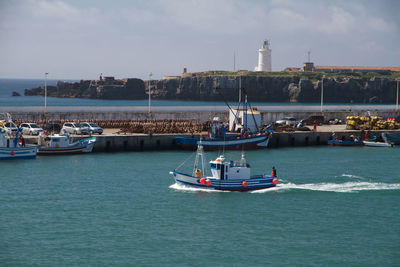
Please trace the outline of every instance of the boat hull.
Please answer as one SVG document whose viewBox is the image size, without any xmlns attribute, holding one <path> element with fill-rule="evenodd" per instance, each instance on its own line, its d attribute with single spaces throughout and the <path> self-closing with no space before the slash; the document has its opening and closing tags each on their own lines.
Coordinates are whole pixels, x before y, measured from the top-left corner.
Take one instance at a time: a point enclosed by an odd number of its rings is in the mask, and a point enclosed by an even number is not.
<svg viewBox="0 0 400 267">
<path fill-rule="evenodd" d="M 367 141 L 363 141 L 363 142 L 365 146 L 376 147 L 392 147 L 393 145 L 389 143 L 383 142 L 379 142 Z"/>
<path fill-rule="evenodd" d="M 95 143 L 91 143 L 89 144 L 77 145 L 73 146 L 63 147 L 39 147 L 38 150 L 38 154 L 41 155 L 58 155 L 86 153 L 88 153 L 92 151 L 94 144 Z"/>
<path fill-rule="evenodd" d="M 328 145 L 337 146 L 361 146 L 365 144 L 361 141 L 354 141 L 344 140 L 346 141 L 340 140 L 328 140 Z"/>
<path fill-rule="evenodd" d="M 35 158 L 37 154 L 37 147 L 35 146 L 31 146 L 27 147 L 8 147 L 10 148 L 4 147 L 0 147 L 0 160 L 20 159 L 22 159 Z"/>
<path fill-rule="evenodd" d="M 209 138 L 200 140 L 204 149 L 208 151 L 213 150 L 219 150 L 223 148 L 226 150 L 242 150 L 240 149 L 249 150 L 262 149 L 267 147 L 269 140 L 268 135 L 259 135 L 254 137 L 242 138 L 232 138 L 224 140 L 218 139 L 211 139 Z M 184 149 L 191 150 L 196 150 L 199 143 L 200 139 L 196 138 L 176 137 L 175 139 L 178 146 Z"/>
<path fill-rule="evenodd" d="M 258 190 L 277 186 L 272 182 L 275 177 L 261 176 L 263 175 L 253 176 L 248 179 L 239 179 L 221 180 L 209 177 L 206 179 L 210 179 L 211 185 L 208 186 L 200 183 L 200 178 L 189 175 L 175 171 L 171 171 L 170 173 L 174 178 L 176 182 L 181 184 L 199 188 L 219 190 L 226 191 L 247 191 Z M 247 186 L 243 185 L 244 180 L 247 184 Z"/>
</svg>

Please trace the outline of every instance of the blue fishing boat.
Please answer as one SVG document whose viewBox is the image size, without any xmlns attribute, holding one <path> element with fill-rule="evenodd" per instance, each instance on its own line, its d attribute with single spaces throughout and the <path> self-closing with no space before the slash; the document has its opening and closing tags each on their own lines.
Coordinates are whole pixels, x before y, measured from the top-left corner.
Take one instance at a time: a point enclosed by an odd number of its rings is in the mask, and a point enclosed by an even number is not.
<svg viewBox="0 0 400 267">
<path fill-rule="evenodd" d="M 360 146 L 364 145 L 363 141 L 355 140 L 339 140 L 335 139 L 337 140 L 328 140 L 328 145 L 337 146 Z"/>
<path fill-rule="evenodd" d="M 242 150 L 240 149 L 249 150 L 265 148 L 268 146 L 270 132 L 264 133 L 256 133 L 244 135 L 226 135 L 219 137 L 210 137 L 202 139 L 202 143 L 205 150 L 218 150 L 223 148 L 227 150 Z M 195 150 L 198 145 L 200 141 L 200 138 L 180 137 L 175 137 L 176 144 L 180 147 L 184 149 Z"/>
<path fill-rule="evenodd" d="M 37 146 L 25 146 L 24 142 L 19 139 L 19 131 L 17 131 L 15 137 L 11 136 L 0 126 L 0 160 L 11 159 L 34 158 L 36 157 L 37 153 Z"/>
<path fill-rule="evenodd" d="M 232 109 L 226 101 L 226 103 L 230 111 L 230 114 L 233 119 L 231 130 L 236 131 L 240 131 L 240 134 L 236 133 L 227 133 L 226 125 L 218 117 L 214 118 L 208 135 L 206 138 L 202 138 L 202 145 L 205 150 L 219 150 L 223 149 L 230 150 L 249 150 L 265 148 L 268 146 L 269 138 L 273 131 L 269 129 L 261 129 L 257 126 L 261 124 L 261 117 L 256 108 L 252 108 L 248 102 L 244 88 L 239 89 L 239 103 L 237 109 Z M 199 144 L 200 138 L 192 137 L 175 137 L 175 141 L 178 146 L 183 149 L 196 150 Z M 259 121 L 257 122 L 255 115 L 259 115 Z M 248 121 L 248 116 L 254 120 Z M 250 123 L 253 129 L 250 129 Z"/>
<path fill-rule="evenodd" d="M 204 164 L 204 149 L 203 151 L 202 140 L 198 146 L 194 167 L 192 174 L 183 173 L 176 170 L 171 171 L 170 173 L 177 183 L 193 187 L 227 191 L 246 191 L 263 189 L 277 186 L 278 181 L 275 168 L 273 166 L 273 170 L 271 174 L 250 175 L 250 166 L 246 161 L 244 154 L 242 152 L 242 157 L 240 161 L 236 162 L 226 160 L 223 155 L 219 156 L 217 159 L 210 161 L 211 176 L 207 176 L 205 173 Z M 197 167 L 201 164 L 201 169 Z"/>
<path fill-rule="evenodd" d="M 327 143 L 328 145 L 335 146 L 360 146 L 364 145 L 363 141 L 359 138 L 355 137 L 352 135 L 348 138 L 345 138 L 344 135 L 341 139 L 337 138 L 336 134 L 333 132 L 330 138 Z"/>
</svg>

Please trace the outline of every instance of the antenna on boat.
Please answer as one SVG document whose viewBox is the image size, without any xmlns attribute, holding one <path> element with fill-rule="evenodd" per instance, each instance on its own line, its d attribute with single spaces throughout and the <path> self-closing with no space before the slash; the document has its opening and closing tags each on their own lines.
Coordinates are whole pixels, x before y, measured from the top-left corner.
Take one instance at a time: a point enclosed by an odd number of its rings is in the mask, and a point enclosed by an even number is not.
<svg viewBox="0 0 400 267">
<path fill-rule="evenodd" d="M 240 162 L 241 166 L 246 166 L 247 164 L 246 163 L 245 154 L 242 146 L 242 151 L 241 158 Z"/>
</svg>

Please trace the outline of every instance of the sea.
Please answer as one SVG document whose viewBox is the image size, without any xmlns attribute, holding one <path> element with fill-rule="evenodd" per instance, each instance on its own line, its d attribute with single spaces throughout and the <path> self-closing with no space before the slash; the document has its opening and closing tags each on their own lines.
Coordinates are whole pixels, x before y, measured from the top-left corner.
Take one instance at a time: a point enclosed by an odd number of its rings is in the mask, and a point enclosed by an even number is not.
<svg viewBox="0 0 400 267">
<path fill-rule="evenodd" d="M 184 172 L 192 172 L 195 153 L 188 151 L 168 151 L 104 153 L 58 156 L 39 156 L 33 159 L 0 162 L 0 266 L 400 266 L 400 148 L 346 147 L 308 146 L 249 151 L 245 153 L 253 174 L 270 173 L 272 166 L 276 166 L 279 182 L 277 187 L 253 192 L 220 192 L 212 190 L 196 189 L 176 184 L 169 172 L 174 169 Z M 228 159 L 239 160 L 241 151 L 207 152 L 207 160 L 215 159 L 222 152 Z"/>
<path fill-rule="evenodd" d="M 342 147 L 319 147 L 271 149 L 246 152 L 247 161 L 252 167 L 252 174 L 269 173 L 273 165 L 277 168 L 279 183 L 276 188 L 250 192 L 221 192 L 210 190 L 200 190 L 176 184 L 168 172 L 183 164 L 178 170 L 191 173 L 195 153 L 180 151 L 108 153 L 61 156 L 39 156 L 35 159 L 1 162 L 0 195 L 0 261 L 2 266 L 400 266 L 400 181 L 399 162 L 400 148 Z M 240 159 L 240 152 L 225 152 L 225 158 Z M 217 151 L 206 154 L 207 161 L 218 157 Z"/>
</svg>

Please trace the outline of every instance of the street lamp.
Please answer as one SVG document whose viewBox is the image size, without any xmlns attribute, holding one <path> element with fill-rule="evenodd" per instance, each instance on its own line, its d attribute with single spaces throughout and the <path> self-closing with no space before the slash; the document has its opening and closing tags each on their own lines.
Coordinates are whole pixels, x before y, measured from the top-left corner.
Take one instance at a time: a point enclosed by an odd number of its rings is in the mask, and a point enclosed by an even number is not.
<svg viewBox="0 0 400 267">
<path fill-rule="evenodd" d="M 396 113 L 400 112 L 399 111 L 399 79 L 397 79 L 397 87 L 396 102 Z"/>
<path fill-rule="evenodd" d="M 152 74 L 150 71 L 149 78 L 148 86 L 149 90 L 149 98 L 148 109 L 148 113 L 151 113 L 151 87 L 150 89 L 151 83 L 150 84 L 151 80 Z"/>
<path fill-rule="evenodd" d="M 47 110 L 47 77 L 49 73 L 47 71 L 45 74 L 45 87 L 44 85 L 45 93 L 45 106 L 44 111 L 46 114 Z"/>
<path fill-rule="evenodd" d="M 323 103 L 324 87 L 324 81 L 325 75 L 322 76 L 321 87 L 321 99 L 320 110 L 322 114 L 323 111 Z"/>
</svg>

